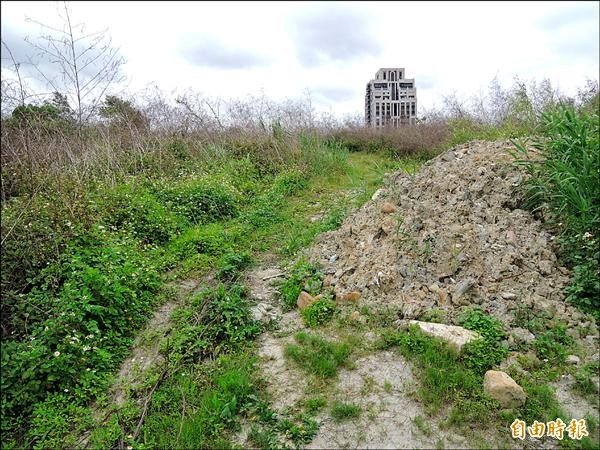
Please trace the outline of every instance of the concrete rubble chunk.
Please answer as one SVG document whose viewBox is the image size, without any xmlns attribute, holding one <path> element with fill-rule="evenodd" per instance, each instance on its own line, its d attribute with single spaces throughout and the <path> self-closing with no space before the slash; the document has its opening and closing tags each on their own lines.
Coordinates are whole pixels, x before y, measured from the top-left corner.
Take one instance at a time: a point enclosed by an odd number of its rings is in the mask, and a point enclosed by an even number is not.
<svg viewBox="0 0 600 450">
<path fill-rule="evenodd" d="M 442 339 L 458 352 L 460 352 L 465 344 L 474 340 L 480 337 L 478 333 L 458 326 L 436 323 L 424 322 L 410 319 L 409 324 L 414 324 L 418 325 L 422 332 L 430 336 Z"/>
<path fill-rule="evenodd" d="M 317 300 L 312 296 L 308 293 L 304 291 L 302 291 L 299 295 L 298 299 L 297 300 L 297 305 L 300 310 L 303 310 L 309 306 Z"/>
<path fill-rule="evenodd" d="M 509 375 L 501 371 L 488 370 L 485 375 L 484 380 L 484 391 L 493 398 L 499 401 L 504 408 L 513 408 L 518 407 L 524 404 L 527 397 L 522 387 L 517 384 Z"/>
<path fill-rule="evenodd" d="M 387 213 L 386 214 L 395 212 L 397 209 L 394 205 L 388 202 L 387 202 L 383 204 L 382 209 L 381 209 L 383 213 Z"/>
</svg>

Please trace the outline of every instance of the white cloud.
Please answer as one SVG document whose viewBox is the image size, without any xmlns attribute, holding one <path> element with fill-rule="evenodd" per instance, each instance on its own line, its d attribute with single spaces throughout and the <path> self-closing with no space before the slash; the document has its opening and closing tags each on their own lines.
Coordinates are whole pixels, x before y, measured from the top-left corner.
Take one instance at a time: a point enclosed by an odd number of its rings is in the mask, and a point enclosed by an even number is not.
<svg viewBox="0 0 600 450">
<path fill-rule="evenodd" d="M 455 91 L 460 95 L 470 95 L 486 88 L 495 75 L 506 85 L 518 74 L 522 80 L 547 78 L 571 95 L 589 77 L 597 77 L 599 69 L 598 50 L 598 2 L 240 2 L 72 2 L 71 6 L 75 20 L 86 24 L 90 31 L 107 28 L 127 60 L 128 90 L 138 90 L 155 81 L 164 91 L 191 88 L 213 97 L 244 97 L 264 89 L 266 95 L 277 99 L 301 97 L 307 89 L 313 93 L 314 104 L 320 111 L 331 111 L 339 115 L 362 113 L 365 85 L 379 67 L 404 66 L 408 77 L 416 79 L 419 105 L 426 108 L 441 104 L 442 95 Z M 35 33 L 37 29 L 24 21 L 26 15 L 46 22 L 57 16 L 55 2 L 2 2 L 2 37 L 15 41 L 15 36 Z"/>
</svg>

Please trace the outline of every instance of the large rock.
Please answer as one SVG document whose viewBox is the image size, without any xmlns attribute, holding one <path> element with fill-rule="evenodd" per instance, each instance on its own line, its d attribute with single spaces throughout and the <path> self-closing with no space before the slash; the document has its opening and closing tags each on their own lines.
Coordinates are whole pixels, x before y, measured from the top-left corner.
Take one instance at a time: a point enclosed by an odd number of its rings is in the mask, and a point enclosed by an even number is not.
<svg viewBox="0 0 600 450">
<path fill-rule="evenodd" d="M 297 304 L 298 308 L 302 311 L 316 301 L 318 300 L 316 299 L 308 293 L 304 291 L 302 291 L 299 295 L 298 299 L 297 300 Z"/>
<path fill-rule="evenodd" d="M 458 326 L 435 323 L 425 322 L 410 319 L 409 324 L 417 324 L 421 330 L 426 334 L 443 340 L 458 352 L 460 352 L 465 344 L 480 337 L 478 333 Z"/>
<path fill-rule="evenodd" d="M 518 407 L 524 404 L 526 400 L 526 395 L 522 387 L 517 384 L 509 375 L 501 371 L 488 370 L 485 375 L 484 380 L 484 391 L 493 398 L 499 401 L 504 408 L 513 408 Z"/>
</svg>

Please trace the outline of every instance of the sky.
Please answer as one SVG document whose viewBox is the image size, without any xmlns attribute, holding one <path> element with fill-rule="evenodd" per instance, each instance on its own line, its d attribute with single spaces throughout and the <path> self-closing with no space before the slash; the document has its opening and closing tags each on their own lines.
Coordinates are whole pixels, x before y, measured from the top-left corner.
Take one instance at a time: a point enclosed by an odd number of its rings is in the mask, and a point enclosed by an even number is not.
<svg viewBox="0 0 600 450">
<path fill-rule="evenodd" d="M 415 79 L 420 110 L 441 106 L 445 95 L 453 93 L 465 97 L 485 91 L 495 76 L 505 86 L 510 85 L 516 75 L 523 80 L 540 80 L 547 78 L 566 95 L 574 95 L 588 78 L 597 80 L 599 71 L 599 2 L 213 2 L 85 2 L 70 2 L 72 21 L 84 23 L 88 31 L 107 30 L 126 62 L 124 66 L 126 92 L 137 92 L 154 83 L 166 92 L 182 92 L 191 89 L 211 98 L 229 99 L 264 94 L 270 98 L 280 100 L 309 95 L 316 110 L 338 116 L 363 114 L 365 86 L 380 67 L 404 67 L 407 78 Z M 24 60 L 33 50 L 23 39 L 27 35 L 34 39 L 40 34 L 40 27 L 26 18 L 57 26 L 61 23 L 56 11 L 63 3 L 1 1 L 1 36 L 17 60 Z M 2 49 L 2 78 L 10 77 L 6 52 Z"/>
</svg>

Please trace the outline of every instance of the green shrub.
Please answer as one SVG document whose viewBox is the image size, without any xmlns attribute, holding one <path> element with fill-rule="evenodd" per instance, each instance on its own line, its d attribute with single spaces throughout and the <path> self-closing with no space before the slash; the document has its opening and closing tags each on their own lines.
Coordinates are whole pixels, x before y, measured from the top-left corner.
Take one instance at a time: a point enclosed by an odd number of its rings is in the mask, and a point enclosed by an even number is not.
<svg viewBox="0 0 600 450">
<path fill-rule="evenodd" d="M 243 288 L 238 285 L 227 287 L 221 283 L 214 289 L 209 289 L 193 297 L 189 306 L 176 311 L 173 317 L 179 330 L 163 350 L 169 353 L 171 359 L 179 359 L 195 361 L 201 358 L 211 355 L 217 355 L 245 345 L 255 337 L 260 330 L 260 324 L 252 319 Z"/>
<path fill-rule="evenodd" d="M 574 342 L 573 338 L 566 334 L 566 327 L 563 325 L 559 325 L 554 328 L 537 335 L 533 345 L 537 355 L 541 359 L 548 360 L 549 364 L 555 364 L 564 362 L 569 353 L 569 348 Z"/>
<path fill-rule="evenodd" d="M 465 311 L 459 318 L 458 323 L 467 329 L 478 332 L 482 337 L 466 344 L 463 350 L 463 358 L 467 367 L 474 369 L 477 373 L 482 373 L 504 360 L 508 353 L 508 349 L 501 345 L 501 341 L 505 336 L 502 323 L 497 319 L 486 314 L 481 310 L 477 308 L 473 308 Z"/>
<path fill-rule="evenodd" d="M 492 343 L 499 343 L 506 335 L 503 329 L 503 324 L 497 319 L 484 313 L 481 309 L 475 308 L 467 310 L 461 314 L 458 320 L 459 325 L 463 326 L 464 328 L 478 332 L 484 339 Z"/>
<path fill-rule="evenodd" d="M 304 321 L 311 329 L 330 321 L 339 310 L 337 304 L 328 296 L 324 296 L 304 309 L 302 313 Z"/>
<path fill-rule="evenodd" d="M 228 245 L 226 235 L 222 225 L 218 223 L 214 223 L 189 229 L 173 240 L 170 244 L 170 251 L 180 259 L 184 259 L 195 255 L 199 253 L 210 255 L 219 255 L 227 251 Z"/>
<path fill-rule="evenodd" d="M 233 281 L 238 278 L 241 272 L 251 264 L 252 258 L 250 254 L 246 252 L 237 253 L 228 253 L 222 256 L 217 263 L 217 278 L 223 281 Z"/>
<path fill-rule="evenodd" d="M 306 188 L 308 184 L 308 177 L 303 173 L 297 170 L 293 170 L 280 173 L 275 179 L 272 188 L 273 191 L 287 196 L 295 194 Z"/>
<path fill-rule="evenodd" d="M 28 417 L 35 405 L 52 393 L 67 392 L 82 402 L 95 397 L 105 384 L 106 374 L 112 372 L 128 350 L 134 333 L 144 323 L 156 301 L 156 293 L 161 284 L 156 265 L 145 254 L 140 252 L 131 237 L 112 235 L 97 227 L 91 235 L 78 238 L 70 242 L 60 261 L 42 272 L 45 281 L 21 298 L 23 304 L 30 308 L 44 308 L 44 319 L 30 325 L 27 341 L 3 341 L 3 349 L 11 349 L 2 353 L 2 418 L 8 420 Z M 3 432 L 11 427 L 3 421 Z"/>
<path fill-rule="evenodd" d="M 177 214 L 185 218 L 192 224 L 200 224 L 223 219 L 234 217 L 238 214 L 238 202 L 235 194 L 229 189 L 223 185 L 209 182 L 205 180 L 196 180 L 192 179 L 172 188 L 159 189 L 156 194 L 159 199 L 163 201 L 168 208 Z"/>
<path fill-rule="evenodd" d="M 150 193 L 132 185 L 125 185 L 118 188 L 107 197 L 104 215 L 105 224 L 112 229 L 124 230 L 131 233 L 143 243 L 162 244 L 178 234 L 181 228 L 181 220 L 157 201 Z"/>
</svg>

